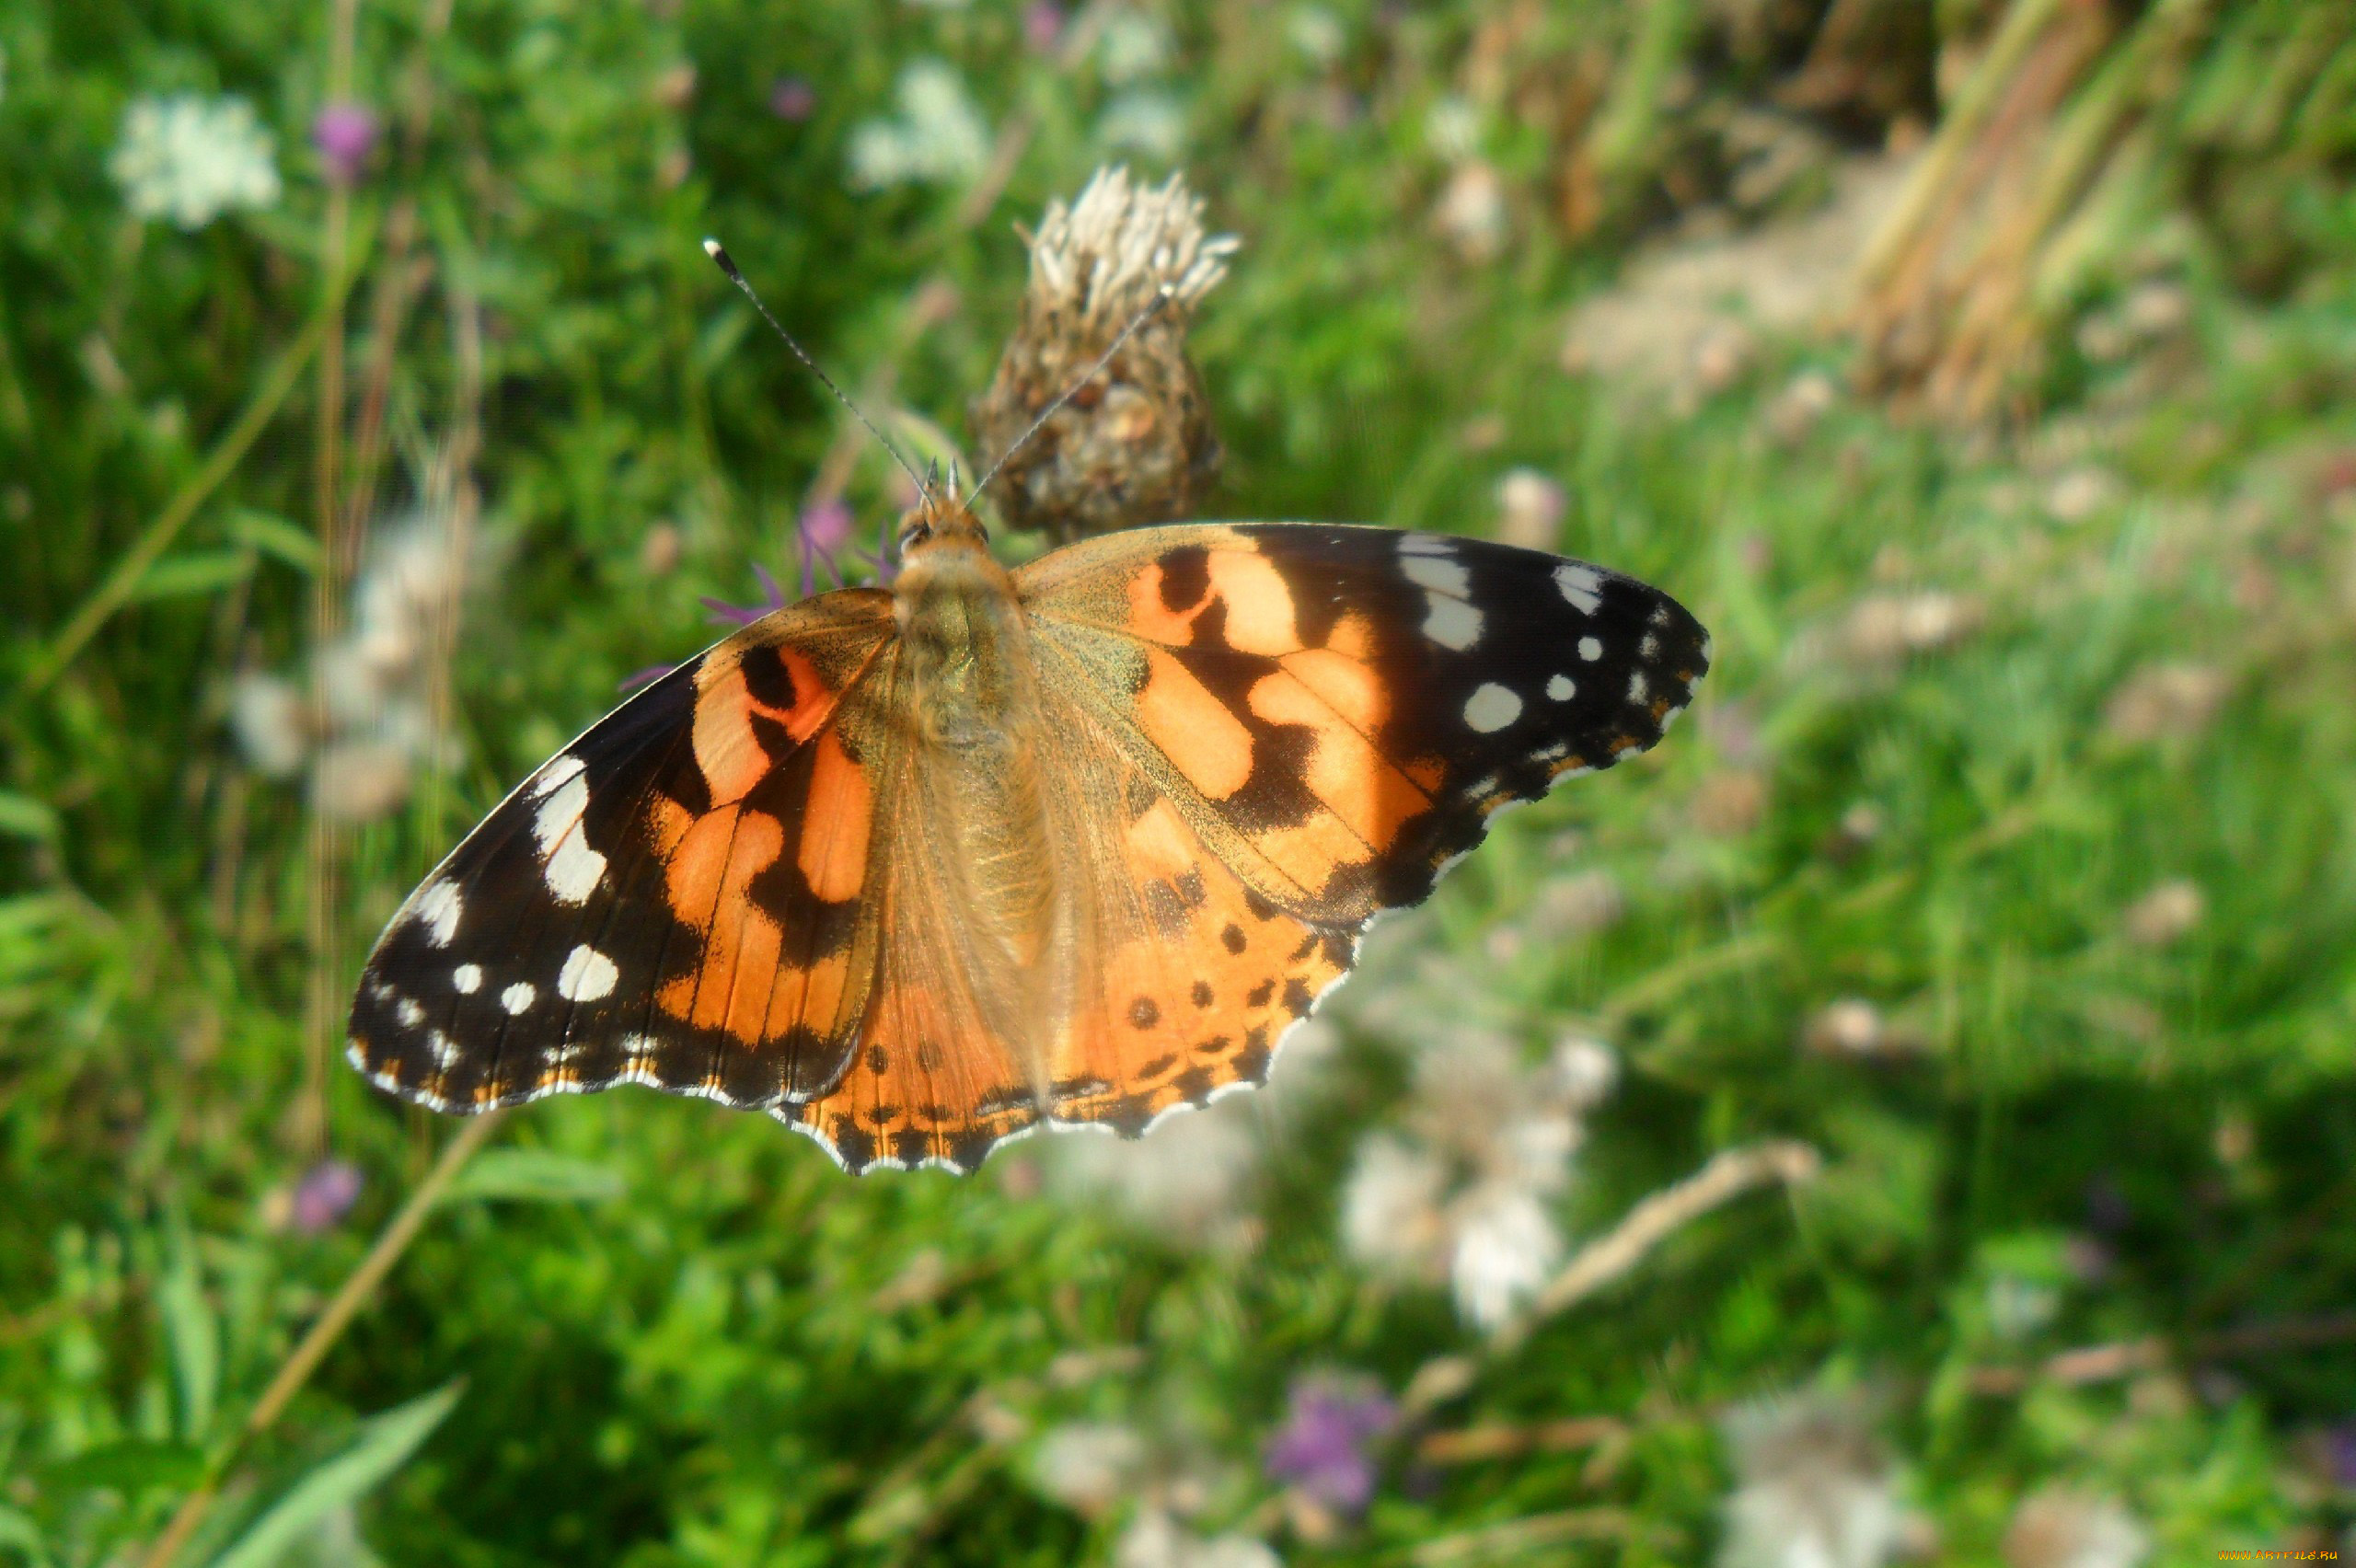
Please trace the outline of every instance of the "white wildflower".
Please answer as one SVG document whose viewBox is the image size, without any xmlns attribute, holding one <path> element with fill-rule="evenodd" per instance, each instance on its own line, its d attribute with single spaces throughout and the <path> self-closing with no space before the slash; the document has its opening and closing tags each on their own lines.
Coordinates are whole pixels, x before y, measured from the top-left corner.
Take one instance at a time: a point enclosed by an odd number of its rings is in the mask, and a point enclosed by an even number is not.
<svg viewBox="0 0 2356 1568">
<path fill-rule="evenodd" d="M 1340 59 L 1347 45 L 1347 32 L 1344 20 L 1333 10 L 1314 3 L 1296 6 L 1287 17 L 1287 30 L 1294 46 L 1315 68 L 1329 68 Z"/>
<path fill-rule="evenodd" d="M 2007 1568 L 2135 1568 L 2145 1560 L 2150 1545 L 2148 1534 L 2132 1515 L 2118 1502 L 2064 1488 L 2047 1487 L 2031 1494 L 2021 1502 L 2004 1537 L 2002 1551 Z"/>
<path fill-rule="evenodd" d="M 1540 1068 L 1525 1067 L 1512 1041 L 1490 1031 L 1463 1028 L 1419 1055 L 1409 1140 L 1380 1133 L 1367 1139 L 1343 1197 L 1342 1231 L 1345 1245 L 1368 1266 L 1393 1278 L 1449 1283 L 1462 1316 L 1484 1329 L 1496 1329 L 1541 1287 L 1561 1261 L 1565 1245 L 1548 1206 L 1568 1182 L 1570 1159 L 1584 1135 L 1579 1117 L 1608 1092 L 1615 1069 L 1609 1049 L 1582 1036 L 1567 1037 Z"/>
<path fill-rule="evenodd" d="M 230 727 L 250 764 L 259 772 L 276 778 L 290 776 L 302 766 L 310 744 L 304 695 L 294 683 L 264 672 L 245 672 L 237 677 L 230 693 Z"/>
<path fill-rule="evenodd" d="M 1042 1436 L 1031 1458 L 1030 1479 L 1040 1493 L 1051 1500 L 1083 1515 L 1099 1515 L 1115 1505 L 1137 1477 L 1149 1456 L 1146 1442 L 1133 1427 L 1111 1422 L 1068 1422 L 1052 1428 Z"/>
<path fill-rule="evenodd" d="M 1447 1168 L 1436 1156 L 1379 1133 L 1361 1145 L 1356 1166 L 1343 1192 L 1341 1218 L 1344 1242 L 1352 1253 L 1379 1271 L 1412 1279 L 1428 1274 L 1433 1261 L 1445 1254 L 1449 1225 L 1442 1205 L 1449 1178 Z"/>
<path fill-rule="evenodd" d="M 421 765 L 451 766 L 456 760 L 450 737 L 435 721 L 428 690 L 438 656 L 446 650 L 465 572 L 442 519 L 422 516 L 379 527 L 352 593 L 352 617 L 345 634 L 313 653 L 308 684 L 257 672 L 241 675 L 232 688 L 229 725 L 256 771 L 275 777 L 290 775 L 309 760 L 311 801 L 322 814 L 342 821 L 373 821 L 400 805 Z"/>
<path fill-rule="evenodd" d="M 1456 1221 L 1457 1231 L 1450 1268 L 1450 1286 L 1461 1314 L 1484 1330 L 1496 1330 L 1543 1285 L 1562 1255 L 1562 1237 L 1534 1192 L 1506 1181 L 1482 1184 L 1459 1202 Z"/>
<path fill-rule="evenodd" d="M 1426 114 L 1425 132 L 1426 144 L 1437 157 L 1452 164 L 1471 158 L 1479 149 L 1482 125 L 1479 112 L 1468 99 L 1455 94 L 1441 97 Z"/>
<path fill-rule="evenodd" d="M 1095 51 L 1097 72 L 1108 85 L 1120 86 L 1162 73 L 1172 62 L 1175 45 L 1168 27 L 1157 17 L 1128 6 L 1120 6 L 1106 12 L 1100 26 Z"/>
<path fill-rule="evenodd" d="M 852 185 L 863 189 L 880 189 L 910 182 L 954 183 L 971 179 L 984 168 L 989 151 L 989 129 L 958 73 L 944 61 L 928 58 L 912 62 L 903 69 L 896 85 L 897 118 L 867 121 L 852 131 L 849 153 Z"/>
<path fill-rule="evenodd" d="M 1113 1559 L 1115 1568 L 1281 1568 L 1281 1560 L 1263 1541 L 1233 1533 L 1208 1538 L 1199 1537 L 1178 1523 L 1168 1511 L 1155 1506 L 1141 1509 L 1115 1545 Z"/>
<path fill-rule="evenodd" d="M 1155 89 L 1140 89 L 1121 93 L 1107 103 L 1096 128 L 1097 140 L 1108 149 L 1134 151 L 1165 162 L 1176 157 L 1184 146 L 1187 125 L 1186 111 L 1175 96 Z"/>
<path fill-rule="evenodd" d="M 1502 253 L 1509 237 L 1509 216 L 1505 184 L 1496 169 L 1484 161 L 1475 158 L 1458 164 L 1432 211 L 1434 226 L 1465 261 L 1477 264 L 1494 260 Z"/>
<path fill-rule="evenodd" d="M 1897 1473 L 1855 1401 L 1806 1396 L 1748 1405 L 1727 1415 L 1722 1428 L 1739 1482 L 1726 1505 L 1727 1528 L 1719 1557 L 1720 1568 L 1877 1568 L 1899 1553 L 1911 1536 L 1909 1517 L 1897 1494 Z"/>
<path fill-rule="evenodd" d="M 1069 1200 L 1108 1205 L 1139 1228 L 1163 1239 L 1198 1245 L 1238 1239 L 1235 1226 L 1242 1218 L 1242 1199 L 1257 1172 L 1260 1142 L 1251 1097 L 1232 1096 L 1203 1109 L 1175 1113 L 1139 1140 L 1118 1139 L 1085 1130 L 1057 1137 L 1045 1152 L 1051 1184 Z"/>
<path fill-rule="evenodd" d="M 1568 496 L 1564 486 L 1539 469 L 1524 467 L 1513 468 L 1501 478 L 1496 489 L 1499 515 L 1496 536 L 1501 542 L 1530 549 L 1553 550 L 1558 541 L 1560 525 L 1567 509 Z"/>
<path fill-rule="evenodd" d="M 224 213 L 241 208 L 264 208 L 275 203 L 283 188 L 273 162 L 273 142 L 248 102 L 236 97 L 207 99 L 192 94 L 166 98 L 139 98 L 127 110 L 119 141 L 109 161 L 110 173 L 123 190 L 130 212 L 142 220 L 169 219 L 187 231 L 201 229 Z"/>
</svg>

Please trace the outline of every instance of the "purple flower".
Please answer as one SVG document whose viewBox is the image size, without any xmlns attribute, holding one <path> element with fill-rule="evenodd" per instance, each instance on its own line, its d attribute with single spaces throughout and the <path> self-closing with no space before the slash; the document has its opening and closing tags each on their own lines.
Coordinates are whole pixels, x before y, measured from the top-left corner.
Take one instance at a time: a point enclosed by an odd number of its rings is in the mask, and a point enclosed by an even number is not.
<svg viewBox="0 0 2356 1568">
<path fill-rule="evenodd" d="M 849 542 L 854 524 L 850 509 L 839 497 L 829 496 L 814 503 L 803 510 L 795 526 L 803 597 L 808 597 L 816 591 L 814 565 L 822 560 L 837 588 L 845 582 L 836 555 Z"/>
<path fill-rule="evenodd" d="M 751 624 L 791 602 L 786 598 L 780 584 L 767 568 L 756 562 L 752 568 L 764 594 L 764 602 L 753 605 L 742 606 L 711 596 L 702 596 L 700 601 L 715 624 L 741 627 Z"/>
<path fill-rule="evenodd" d="M 363 1176 L 359 1168 L 348 1161 L 331 1159 L 317 1163 L 304 1175 L 294 1192 L 288 1212 L 289 1223 L 304 1234 L 318 1235 L 335 1227 L 352 1208 L 363 1189 Z"/>
<path fill-rule="evenodd" d="M 2343 1422 L 2326 1429 L 2323 1435 L 2325 1458 L 2330 1473 L 2336 1484 L 2344 1489 L 2356 1489 L 2356 1422 Z"/>
<path fill-rule="evenodd" d="M 1051 0 L 1036 0 L 1022 12 L 1022 29 L 1026 43 L 1034 52 L 1044 54 L 1053 52 L 1060 40 L 1067 18 L 1064 8 Z"/>
<path fill-rule="evenodd" d="M 335 185 L 351 186 L 358 181 L 375 147 L 381 128 L 375 112 L 361 103 L 339 102 L 323 107 L 313 122 L 312 142 L 323 163 L 327 179 Z"/>
<path fill-rule="evenodd" d="M 768 107 L 772 114 L 782 120 L 798 122 L 807 120 L 815 109 L 815 92 L 811 83 L 800 76 L 785 76 L 778 79 L 773 85 L 768 97 Z"/>
<path fill-rule="evenodd" d="M 1353 1515 L 1362 1511 L 1372 1498 L 1377 1477 L 1375 1461 L 1369 1450 L 1372 1442 L 1389 1429 L 1396 1412 L 1391 1401 L 1374 1389 L 1311 1377 L 1295 1382 L 1286 1423 L 1270 1440 L 1264 1463 L 1270 1478 L 1289 1482 L 1316 1502 L 1334 1511 Z"/>
</svg>

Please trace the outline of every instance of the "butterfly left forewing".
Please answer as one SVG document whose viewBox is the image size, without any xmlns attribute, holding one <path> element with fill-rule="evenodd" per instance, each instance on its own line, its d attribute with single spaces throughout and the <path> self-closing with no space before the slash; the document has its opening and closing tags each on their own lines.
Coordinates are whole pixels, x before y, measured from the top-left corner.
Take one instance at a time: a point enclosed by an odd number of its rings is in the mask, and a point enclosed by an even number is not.
<svg viewBox="0 0 2356 1568">
<path fill-rule="evenodd" d="M 873 809 L 871 771 L 893 738 L 875 700 L 894 631 L 889 594 L 850 592 L 805 602 L 745 628 L 632 698 L 520 785 L 403 905 L 371 953 L 352 1011 L 350 1056 L 379 1087 L 444 1110 L 468 1112 L 629 1080 L 752 1106 L 817 1094 L 839 1076 L 864 1009 L 877 937 L 866 889 Z"/>
</svg>

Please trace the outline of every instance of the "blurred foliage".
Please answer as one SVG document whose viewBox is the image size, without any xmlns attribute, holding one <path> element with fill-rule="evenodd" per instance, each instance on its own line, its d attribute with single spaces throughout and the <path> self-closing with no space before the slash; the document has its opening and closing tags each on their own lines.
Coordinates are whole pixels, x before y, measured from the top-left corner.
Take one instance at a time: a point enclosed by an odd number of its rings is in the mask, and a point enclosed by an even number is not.
<svg viewBox="0 0 2356 1568">
<path fill-rule="evenodd" d="M 1644 243 L 1710 240 L 1811 208 L 1852 161 L 1934 134 L 2010 8 L 1807 0 L 1084 6 L 690 0 L 358 5 L 351 91 L 385 126 L 349 197 L 333 197 L 308 136 L 332 75 L 332 7 L 22 0 L 0 10 L 0 1562 L 119 1562 L 159 1530 L 447 1133 L 335 1067 L 307 1119 L 306 986 L 345 986 L 371 933 L 454 836 L 646 665 L 681 659 L 709 636 L 699 604 L 795 561 L 795 519 L 838 449 L 862 530 L 889 520 L 893 476 L 699 253 L 718 234 L 820 362 L 954 439 L 1016 313 L 1025 223 L 1109 158 L 1185 169 L 1243 249 L 1193 340 L 1230 455 L 1213 513 L 1530 534 L 1495 497 L 1511 469 L 1544 480 L 1541 538 L 1665 584 L 1717 632 L 1700 710 L 1654 755 L 1510 818 L 1424 912 L 1386 930 L 1334 1013 L 1339 1049 L 1227 1116 L 1242 1182 L 1210 1239 L 1152 1206 L 1103 1204 L 1037 1140 L 964 1182 L 933 1173 L 849 1181 L 773 1123 L 634 1091 L 541 1104 L 514 1117 L 281 1424 L 241 1464 L 187 1562 L 1053 1562 L 1148 1550 L 1147 1516 L 1303 1561 L 1704 1561 L 1766 1472 L 1720 1417 L 1761 1398 L 1860 1394 L 1911 1551 L 1992 1564 L 2021 1497 L 2055 1481 L 2124 1501 L 2164 1562 L 2339 1538 L 2356 1504 L 2355 1283 L 2356 679 L 2356 53 L 2335 0 L 2267 0 L 2201 18 L 2108 208 L 2074 191 L 2089 262 L 2035 302 L 2036 397 L 2002 432 L 1919 425 L 1843 388 L 1842 343 L 1762 335 L 1667 398 L 1559 363 L 1565 317 Z M 1261 1470 L 1296 1373 L 1347 1367 L 1391 1389 L 1480 1341 L 1438 1290 L 1375 1279 L 1337 1239 L 1361 1135 L 1401 1123 L 1473 1021 L 1530 1050 L 1576 1031 L 1622 1060 L 1553 1213 L 1577 1240 L 1720 1148 L 1772 1134 L 1815 1142 L 1829 1168 L 1788 1204 L 1755 1197 L 1682 1230 L 1630 1281 L 1500 1355 L 1426 1420 L 1514 1440 L 1444 1463 L 1399 1434 L 1362 1521 L 1306 1506 Z M 434 766 L 332 842 L 335 951 L 316 953 L 305 786 L 262 773 L 231 738 L 239 676 L 301 669 L 373 558 L 317 546 L 320 379 L 302 346 L 324 311 L 339 323 L 347 423 L 378 388 L 384 463 L 342 483 L 375 538 L 437 496 L 480 495 Z M 237 94 L 273 133 L 283 196 L 191 231 L 132 219 L 107 162 L 135 97 Z M 918 62 L 947 61 L 991 145 L 855 187 L 849 148 L 872 121 L 919 145 Z M 1151 1471 L 1091 1502 L 1044 1475 L 1051 1434 L 1082 1420 L 1142 1433 Z M 348 1215 L 297 1190 L 326 1147 L 364 1173 Z M 1603 1447 L 1549 1444 L 1547 1422 L 1613 1419 Z M 259 438 L 212 476 L 207 455 L 254 408 Z M 2114 40 L 2172 8 L 2091 6 Z M 342 212 L 351 290 L 320 272 Z"/>
</svg>

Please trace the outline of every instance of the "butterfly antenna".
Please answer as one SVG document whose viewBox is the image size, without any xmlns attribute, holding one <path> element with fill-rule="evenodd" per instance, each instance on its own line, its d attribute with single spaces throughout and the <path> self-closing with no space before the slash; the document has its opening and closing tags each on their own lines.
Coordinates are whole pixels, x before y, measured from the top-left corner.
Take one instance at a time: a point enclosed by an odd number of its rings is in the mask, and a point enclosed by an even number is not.
<svg viewBox="0 0 2356 1568">
<path fill-rule="evenodd" d="M 1126 341 L 1176 297 L 1176 287 L 1166 282 L 1158 288 L 1154 298 L 1139 310 L 1121 330 L 1096 362 L 1047 406 L 1021 435 L 1014 440 L 975 484 L 971 493 L 977 497 L 1006 463 L 1035 436 L 1045 424 L 1105 368 Z"/>
<path fill-rule="evenodd" d="M 934 492 L 897 447 L 831 379 L 769 311 L 723 247 L 715 239 L 708 237 L 701 242 L 706 252 L 726 276 L 741 292 L 800 361 L 890 454 L 925 497 Z"/>
</svg>

